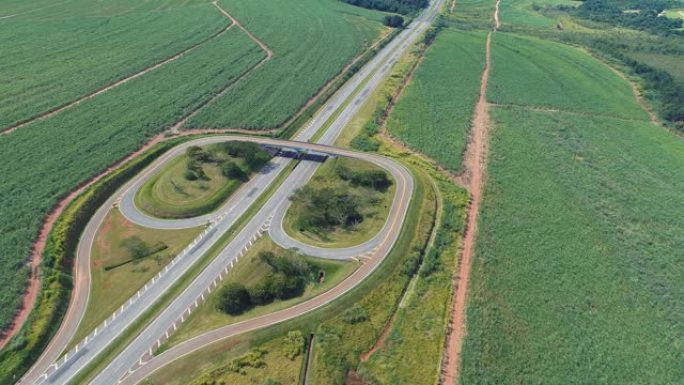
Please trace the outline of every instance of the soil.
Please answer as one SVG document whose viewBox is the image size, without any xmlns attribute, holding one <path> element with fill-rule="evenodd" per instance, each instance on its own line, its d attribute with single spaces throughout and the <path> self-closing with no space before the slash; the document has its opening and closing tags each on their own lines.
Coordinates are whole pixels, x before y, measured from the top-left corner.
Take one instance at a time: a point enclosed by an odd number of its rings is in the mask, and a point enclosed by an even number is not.
<svg viewBox="0 0 684 385">
<path fill-rule="evenodd" d="M 458 274 L 455 278 L 455 291 L 450 318 L 450 331 L 446 343 L 445 356 L 443 362 L 441 384 L 456 384 L 458 378 L 463 336 L 465 335 L 465 308 L 467 300 L 467 291 L 474 248 L 479 208 L 481 200 L 485 177 L 488 129 L 490 124 L 486 94 L 491 63 L 491 41 L 492 35 L 499 27 L 499 6 L 500 0 L 497 0 L 494 17 L 495 21 L 495 29 L 488 34 L 486 44 L 486 63 L 481 82 L 480 97 L 475 110 L 471 135 L 466 152 L 464 180 L 466 182 L 471 195 L 463 244 L 463 251 Z"/>
</svg>

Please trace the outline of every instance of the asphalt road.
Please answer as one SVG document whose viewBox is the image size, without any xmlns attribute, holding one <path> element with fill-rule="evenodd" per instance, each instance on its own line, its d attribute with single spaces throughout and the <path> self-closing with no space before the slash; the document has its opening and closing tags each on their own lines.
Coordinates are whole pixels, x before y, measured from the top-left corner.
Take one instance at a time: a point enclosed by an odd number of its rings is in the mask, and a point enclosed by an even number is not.
<svg viewBox="0 0 684 385">
<path fill-rule="evenodd" d="M 43 375 L 34 380 L 27 376 L 24 382 L 55 384 L 65 384 L 88 364 L 95 361 L 97 355 L 101 352 L 147 309 L 161 297 L 217 240 L 246 210 L 249 205 L 239 204 L 218 211 L 218 216 L 201 240 L 190 246 L 148 285 L 143 288 L 92 334 L 45 371 Z M 317 164 L 305 162 L 295 169 L 282 186 L 235 238 L 183 293 L 177 298 L 118 356 L 93 380 L 94 384 L 112 384 L 138 362 L 142 357 L 159 343 L 159 338 L 176 325 L 177 320 L 204 295 L 206 289 L 217 283 L 216 278 L 223 275 L 231 264 L 252 241 L 256 235 L 266 229 L 264 225 L 270 222 L 271 213 L 286 204 L 288 193 L 287 189 L 304 184 L 316 169 Z M 436 0 L 433 5 L 381 51 L 349 81 L 340 90 L 303 131 L 295 138 L 301 141 L 309 140 L 342 105 L 342 110 L 318 141 L 324 144 L 334 142 L 343 127 L 352 117 L 382 79 L 389 68 L 408 47 L 430 24 L 443 0 Z M 377 266 L 389 250 L 398 235 L 401 222 L 386 226 L 392 235 L 373 239 L 382 242 L 375 247 L 375 257 L 364 266 Z M 303 305 L 312 306 L 309 301 L 283 315 L 279 312 L 261 322 L 272 323 L 281 322 L 289 316 L 295 317 L 308 309 Z M 62 341 L 53 341 L 54 346 L 67 343 L 77 326 L 78 312 L 74 312 L 68 325 Z M 284 161 L 276 161 L 272 170 L 256 177 L 263 179 L 259 183 L 270 184 L 283 166 Z M 345 281 L 337 290 L 328 292 L 342 294 L 345 283 L 351 287 L 367 276 L 357 272 L 351 277 L 356 277 L 356 281 Z M 89 286 L 89 269 L 87 258 L 76 261 L 87 273 L 82 276 Z M 92 235 L 81 238 L 85 248 L 92 239 Z M 95 232 L 102 218 L 97 216 L 93 218 Z M 407 208 L 410 194 L 401 196 Z M 71 305 L 88 302 L 78 297 Z M 348 101 L 363 82 L 364 88 Z M 358 270 L 371 272 L 374 268 Z M 256 325 L 261 321 L 255 320 L 251 325 Z M 132 186 L 124 186 L 124 192 Z M 136 177 L 132 183 L 141 181 Z M 259 194 L 246 194 L 253 197 Z"/>
</svg>

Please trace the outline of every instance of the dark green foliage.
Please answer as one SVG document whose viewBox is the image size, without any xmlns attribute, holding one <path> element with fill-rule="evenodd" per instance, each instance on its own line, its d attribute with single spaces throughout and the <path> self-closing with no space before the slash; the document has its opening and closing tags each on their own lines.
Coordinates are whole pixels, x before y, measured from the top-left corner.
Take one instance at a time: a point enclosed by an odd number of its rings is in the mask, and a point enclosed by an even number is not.
<svg viewBox="0 0 684 385">
<path fill-rule="evenodd" d="M 199 179 L 197 173 L 190 169 L 186 169 L 186 170 L 183 175 L 184 175 L 184 178 L 189 181 L 194 181 L 198 179 Z"/>
<path fill-rule="evenodd" d="M 187 157 L 194 160 L 198 162 L 204 163 L 212 161 L 212 157 L 210 153 L 198 146 L 191 146 L 186 149 L 186 153 Z"/>
<path fill-rule="evenodd" d="M 228 365 L 228 369 L 235 372 L 244 374 L 244 368 L 247 367 L 259 368 L 264 366 L 265 362 L 263 358 L 267 352 L 266 350 L 257 348 L 239 357 L 232 360 Z"/>
<path fill-rule="evenodd" d="M 252 286 L 247 288 L 240 284 L 229 284 L 225 286 L 219 296 L 217 305 L 218 309 L 229 314 L 239 314 L 254 306 L 267 304 L 277 299 L 284 300 L 302 295 L 308 283 L 313 281 L 314 277 L 310 265 L 296 254 L 288 255 L 276 255 L 271 252 L 264 251 L 259 253 L 258 257 L 260 261 L 269 266 L 271 270 Z"/>
<path fill-rule="evenodd" d="M 302 213 L 298 218 L 298 225 L 301 230 L 309 230 L 343 228 L 349 228 L 363 221 L 363 216 L 359 213 L 360 203 L 360 197 L 354 194 L 327 187 L 319 188 L 313 188 L 309 186 L 304 186 L 296 191 L 292 199 L 301 203 L 303 207 Z"/>
<path fill-rule="evenodd" d="M 383 20 L 383 24 L 390 27 L 395 28 L 403 28 L 404 24 L 404 19 L 402 16 L 396 15 L 386 15 Z"/>
<path fill-rule="evenodd" d="M 391 186 L 392 182 L 385 171 L 381 170 L 368 170 L 356 171 L 344 166 L 338 165 L 336 168 L 336 172 L 341 179 L 348 181 L 354 186 L 361 186 L 371 188 L 380 191 L 386 191 L 389 186 Z"/>
<path fill-rule="evenodd" d="M 221 163 L 221 171 L 224 176 L 229 179 L 233 179 L 243 181 L 247 181 L 248 177 L 247 173 L 234 162 L 230 160 L 227 160 Z"/>
<path fill-rule="evenodd" d="M 584 18 L 596 21 L 605 22 L 613 25 L 647 31 L 659 34 L 669 34 L 682 27 L 682 20 L 658 16 L 663 10 L 669 7 L 676 6 L 676 2 L 665 0 L 643 0 L 636 1 L 614 0 L 586 0 L 577 9 L 575 14 Z M 635 12 L 623 12 L 627 10 Z"/>
<path fill-rule="evenodd" d="M 243 158 L 251 171 L 256 171 L 265 165 L 271 158 L 269 154 L 261 148 L 259 144 L 253 142 L 239 141 L 230 141 L 219 144 L 219 147 L 227 154 L 233 157 L 238 157 Z"/>
<path fill-rule="evenodd" d="M 456 234 L 460 233 L 462 228 L 459 213 L 462 210 L 449 201 L 445 201 L 441 218 L 441 225 L 436 235 L 433 246 L 424 257 L 423 264 L 420 270 L 420 275 L 425 278 L 438 270 L 442 252 L 443 254 L 454 242 Z"/>
<path fill-rule="evenodd" d="M 393 12 L 403 14 L 412 14 L 428 6 L 429 2 L 428 0 L 342 0 L 350 4 L 366 8 L 379 10 L 389 12 Z"/>
<path fill-rule="evenodd" d="M 249 308 L 251 304 L 249 293 L 243 284 L 236 283 L 229 283 L 224 286 L 219 294 L 218 305 L 219 310 L 232 315 L 240 314 Z"/>
</svg>

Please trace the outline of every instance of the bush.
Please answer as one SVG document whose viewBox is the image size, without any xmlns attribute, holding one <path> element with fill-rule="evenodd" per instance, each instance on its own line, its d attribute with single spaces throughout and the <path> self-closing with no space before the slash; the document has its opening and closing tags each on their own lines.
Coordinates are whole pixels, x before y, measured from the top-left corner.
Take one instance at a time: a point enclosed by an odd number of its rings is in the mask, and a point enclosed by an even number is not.
<svg viewBox="0 0 684 385">
<path fill-rule="evenodd" d="M 291 360 L 293 360 L 298 356 L 304 352 L 305 346 L 305 339 L 301 331 L 295 330 L 297 331 L 291 331 L 284 337 L 283 342 L 283 349 L 285 352 L 285 356 Z"/>
<path fill-rule="evenodd" d="M 343 180 L 351 182 L 352 185 L 357 186 L 369 187 L 370 188 L 381 191 L 385 191 L 392 183 L 385 171 L 381 170 L 376 170 L 358 171 L 352 170 L 347 167 L 338 165 L 336 168 L 337 175 Z"/>
<path fill-rule="evenodd" d="M 226 313 L 233 315 L 241 314 L 251 306 L 251 301 L 249 293 L 243 284 L 235 283 L 227 283 L 221 290 L 218 296 L 218 309 Z"/>
<path fill-rule="evenodd" d="M 259 368 L 264 366 L 265 362 L 263 358 L 267 352 L 266 350 L 257 348 L 243 355 L 232 360 L 228 365 L 228 369 L 234 372 L 238 373 L 245 374 L 244 368 L 247 367 Z"/>
<path fill-rule="evenodd" d="M 343 316 L 344 321 L 351 325 L 356 324 L 362 322 L 367 321 L 369 318 L 368 314 L 365 308 L 358 304 L 354 304 L 351 308 L 346 311 Z"/>
<path fill-rule="evenodd" d="M 198 176 L 193 170 L 187 169 L 184 173 L 184 178 L 189 181 L 194 181 L 198 179 L 199 178 Z"/>
<path fill-rule="evenodd" d="M 394 28 L 403 28 L 404 24 L 404 18 L 398 15 L 386 15 L 383 20 L 383 24 L 386 26 Z"/>
<path fill-rule="evenodd" d="M 221 172 L 226 178 L 231 179 L 243 181 L 247 180 L 248 176 L 247 173 L 234 162 L 229 160 L 225 160 L 221 165 Z"/>
</svg>

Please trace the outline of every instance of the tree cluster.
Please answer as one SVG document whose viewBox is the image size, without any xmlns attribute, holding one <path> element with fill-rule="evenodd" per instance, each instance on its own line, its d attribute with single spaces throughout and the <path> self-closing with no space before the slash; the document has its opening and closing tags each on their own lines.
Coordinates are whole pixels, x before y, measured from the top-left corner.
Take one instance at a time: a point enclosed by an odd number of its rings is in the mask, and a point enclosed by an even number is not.
<svg viewBox="0 0 684 385">
<path fill-rule="evenodd" d="M 406 15 L 415 13 L 429 5 L 429 0 L 342 0 L 347 3 L 366 8 L 379 10 L 381 11 L 397 13 Z"/>
<path fill-rule="evenodd" d="M 249 288 L 239 283 L 230 283 L 224 286 L 219 293 L 217 305 L 218 309 L 228 314 L 234 315 L 239 314 L 255 306 L 267 304 L 277 299 L 284 300 L 302 295 L 308 283 L 313 279 L 312 271 L 310 265 L 299 257 L 275 255 L 271 252 L 260 252 L 258 256 L 259 260 L 271 268 L 269 272 L 256 283 Z"/>
<path fill-rule="evenodd" d="M 252 142 L 236 141 L 228 141 L 220 144 L 221 149 L 227 154 L 232 157 L 236 157 L 243 158 L 251 171 L 255 171 L 261 168 L 270 160 L 271 156 L 256 143 Z"/>
<path fill-rule="evenodd" d="M 384 192 L 392 183 L 385 171 L 381 170 L 353 170 L 345 166 L 337 165 L 336 170 L 337 175 L 343 180 L 350 182 L 354 186 L 361 186 Z"/>
<path fill-rule="evenodd" d="M 184 176 L 187 180 L 193 181 L 198 179 L 207 180 L 208 178 L 203 168 L 203 164 L 211 162 L 217 163 L 220 167 L 222 173 L 226 178 L 243 181 L 247 180 L 249 173 L 257 171 L 265 165 L 272 157 L 257 144 L 252 142 L 232 141 L 219 143 L 218 147 L 231 158 L 240 158 L 244 159 L 248 169 L 246 171 L 234 161 L 230 159 L 218 159 L 209 152 L 198 146 L 192 146 L 186 149 L 187 163 L 187 167 Z"/>
<path fill-rule="evenodd" d="M 320 229 L 349 228 L 355 226 L 364 220 L 360 211 L 361 201 L 361 197 L 355 194 L 328 187 L 318 188 L 314 188 L 310 186 L 304 186 L 296 191 L 291 200 L 299 202 L 302 206 L 301 215 L 299 216 L 297 226 L 304 231 L 317 231 Z"/>
<path fill-rule="evenodd" d="M 404 19 L 402 16 L 396 15 L 386 15 L 383 20 L 383 24 L 386 26 L 394 28 L 403 28 L 404 24 Z"/>
<path fill-rule="evenodd" d="M 658 34 L 669 34 L 682 27 L 682 19 L 671 19 L 660 15 L 662 11 L 674 5 L 672 1 L 666 0 L 586 0 L 577 8 L 576 12 L 577 16 L 594 21 L 604 22 L 613 25 L 651 32 Z"/>
</svg>

